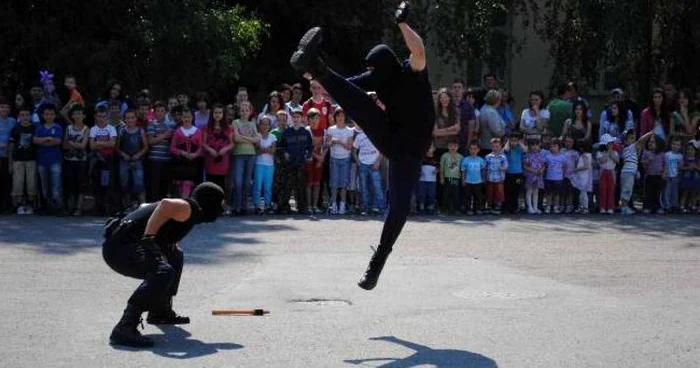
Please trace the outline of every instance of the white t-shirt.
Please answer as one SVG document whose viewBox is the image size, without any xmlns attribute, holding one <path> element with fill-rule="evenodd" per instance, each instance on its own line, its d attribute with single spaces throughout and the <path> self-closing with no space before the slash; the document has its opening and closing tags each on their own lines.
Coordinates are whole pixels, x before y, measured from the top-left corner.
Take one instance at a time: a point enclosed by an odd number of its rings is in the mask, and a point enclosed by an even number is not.
<svg viewBox="0 0 700 368">
<path fill-rule="evenodd" d="M 521 115 L 521 121 L 524 121 L 524 126 L 529 129 L 536 129 L 536 117 L 531 114 L 529 109 L 525 109 Z M 550 120 L 550 112 L 546 109 L 541 109 L 539 115 L 540 119 L 546 120 Z"/>
<path fill-rule="evenodd" d="M 100 142 L 108 141 L 112 138 L 117 138 L 117 132 L 113 125 L 108 124 L 101 128 L 96 125 L 90 128 L 89 136 L 91 139 L 95 139 L 95 141 Z"/>
<path fill-rule="evenodd" d="M 257 155 L 256 160 L 256 165 L 270 166 L 274 166 L 274 158 L 272 154 L 264 153 Z M 276 136 L 272 134 L 268 134 L 267 138 L 262 138 L 261 135 L 260 146 L 262 148 L 270 148 L 274 144 L 275 144 L 277 140 Z"/>
<path fill-rule="evenodd" d="M 344 144 L 348 142 L 353 138 L 354 134 L 354 130 L 348 127 L 340 128 L 336 125 L 327 129 L 326 134 L 326 142 L 330 145 L 331 140 L 335 138 L 339 139 Z M 339 144 L 332 144 L 330 150 L 331 158 L 340 159 L 346 159 L 350 157 L 351 151 Z"/>
<path fill-rule="evenodd" d="M 361 164 L 366 165 L 371 165 L 375 164 L 379 156 L 379 152 L 364 132 L 360 132 L 356 137 L 353 145 L 358 151 L 358 157 Z"/>
</svg>

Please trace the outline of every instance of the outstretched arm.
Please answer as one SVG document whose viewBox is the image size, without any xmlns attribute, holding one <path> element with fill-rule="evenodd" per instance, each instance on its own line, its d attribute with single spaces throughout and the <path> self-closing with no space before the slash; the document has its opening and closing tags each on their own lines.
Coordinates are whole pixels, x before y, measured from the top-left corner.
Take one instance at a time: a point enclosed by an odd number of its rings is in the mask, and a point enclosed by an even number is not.
<svg viewBox="0 0 700 368">
<path fill-rule="evenodd" d="M 426 60 L 425 47 L 421 37 L 406 23 L 398 23 L 399 27 L 401 31 L 407 47 L 411 53 L 409 60 L 412 70 L 418 72 L 423 71 L 426 66 Z"/>
</svg>

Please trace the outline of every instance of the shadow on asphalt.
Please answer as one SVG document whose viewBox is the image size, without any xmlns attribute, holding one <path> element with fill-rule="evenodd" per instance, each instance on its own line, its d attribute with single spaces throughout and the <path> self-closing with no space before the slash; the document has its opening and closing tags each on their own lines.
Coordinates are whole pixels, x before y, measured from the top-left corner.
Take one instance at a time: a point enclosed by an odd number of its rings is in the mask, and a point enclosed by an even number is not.
<svg viewBox="0 0 700 368">
<path fill-rule="evenodd" d="M 188 331 L 176 326 L 157 326 L 164 333 L 155 335 L 151 334 L 146 336 L 154 340 L 157 345 L 150 350 L 155 354 L 163 357 L 182 360 L 196 358 L 215 354 L 222 350 L 234 350 L 243 348 L 244 346 L 233 343 L 207 343 L 194 339 L 190 339 L 191 335 Z M 143 351 L 143 349 L 120 346 L 112 346 L 115 350 L 128 351 Z"/>
<path fill-rule="evenodd" d="M 463 350 L 447 349 L 435 349 L 422 345 L 397 338 L 393 336 L 380 337 L 370 338 L 370 340 L 376 340 L 394 343 L 415 351 L 415 353 L 405 358 L 370 358 L 364 359 L 344 360 L 345 363 L 354 364 L 358 365 L 373 362 L 381 362 L 386 361 L 386 363 L 376 367 L 387 368 L 405 368 L 421 366 L 442 367 L 485 368 L 497 368 L 497 364 L 494 360 L 479 354 Z"/>
<path fill-rule="evenodd" d="M 0 216 L 0 247 L 26 247 L 41 253 L 59 256 L 70 256 L 81 252 L 99 250 L 103 241 L 103 225 L 107 219 L 95 217 L 74 218 L 70 217 L 16 216 Z M 291 221 L 281 224 L 276 220 L 273 224 L 266 219 L 244 218 L 222 218 L 215 223 L 198 225 L 180 244 L 185 253 L 186 262 L 192 264 L 207 264 L 235 262 L 254 255 L 250 248 L 261 243 L 261 234 L 273 232 L 286 232 L 299 230 Z"/>
</svg>

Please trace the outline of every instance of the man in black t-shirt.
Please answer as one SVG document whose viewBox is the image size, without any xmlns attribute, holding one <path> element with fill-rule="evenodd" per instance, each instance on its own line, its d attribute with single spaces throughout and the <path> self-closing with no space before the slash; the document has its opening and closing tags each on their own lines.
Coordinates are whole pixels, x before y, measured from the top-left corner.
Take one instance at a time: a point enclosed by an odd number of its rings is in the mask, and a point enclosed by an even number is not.
<svg viewBox="0 0 700 368">
<path fill-rule="evenodd" d="M 367 69 L 365 73 L 346 79 L 327 67 L 319 55 L 319 48 L 322 40 L 321 29 L 317 27 L 308 31 L 300 42 L 299 47 L 290 60 L 291 66 L 306 78 L 318 80 L 334 99 L 363 130 L 378 150 L 389 159 L 389 205 L 379 245 L 359 283 L 363 289 L 370 290 L 375 287 L 382 269 L 405 223 L 409 212 L 411 195 L 419 177 L 422 158 L 430 145 L 435 118 L 431 87 L 426 66 L 425 48 L 422 39 L 406 22 L 410 7 L 408 2 L 402 2 L 396 12 L 395 19 L 411 54 L 407 60 L 401 62 L 391 48 L 385 45 L 376 45 L 369 53 L 366 59 Z M 381 110 L 372 98 L 366 94 L 374 90 L 387 109 Z"/>
</svg>

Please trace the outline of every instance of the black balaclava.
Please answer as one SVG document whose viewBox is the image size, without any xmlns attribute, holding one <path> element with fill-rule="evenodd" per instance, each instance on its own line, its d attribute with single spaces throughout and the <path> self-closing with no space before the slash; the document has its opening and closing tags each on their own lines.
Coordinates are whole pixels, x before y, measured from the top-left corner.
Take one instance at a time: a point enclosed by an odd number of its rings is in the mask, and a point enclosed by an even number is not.
<svg viewBox="0 0 700 368">
<path fill-rule="evenodd" d="M 379 95 L 381 100 L 383 91 L 385 93 L 390 90 L 395 86 L 395 80 L 400 74 L 402 70 L 402 66 L 397 56 L 391 48 L 384 44 L 380 44 L 371 49 L 365 60 L 367 66 L 375 68 L 371 73 L 371 74 L 376 91 Z"/>
<path fill-rule="evenodd" d="M 190 201 L 194 202 L 198 207 L 196 211 L 193 211 L 194 220 L 196 223 L 207 222 L 214 222 L 222 211 L 225 195 L 223 189 L 216 184 L 209 182 L 205 182 L 196 186 L 190 196 Z"/>
</svg>

